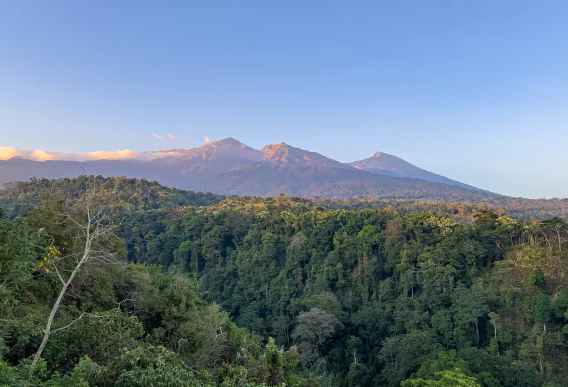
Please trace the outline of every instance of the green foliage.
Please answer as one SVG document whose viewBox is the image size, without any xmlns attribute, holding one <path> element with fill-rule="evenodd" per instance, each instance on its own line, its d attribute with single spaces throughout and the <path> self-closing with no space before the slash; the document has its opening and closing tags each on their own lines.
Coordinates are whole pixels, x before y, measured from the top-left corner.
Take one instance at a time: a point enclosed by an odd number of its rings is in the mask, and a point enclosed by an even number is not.
<svg viewBox="0 0 568 387">
<path fill-rule="evenodd" d="M 98 375 L 96 380 L 98 384 L 105 384 L 114 385 L 118 387 L 151 386 L 177 386 L 181 385 L 210 386 L 215 385 L 207 376 L 204 378 L 196 377 L 193 372 L 186 368 L 180 358 L 173 352 L 168 350 L 162 346 L 155 347 L 151 345 L 142 345 L 129 350 L 125 348 L 108 369 L 104 370 L 102 375 Z"/>
<path fill-rule="evenodd" d="M 21 386 L 190 386 L 214 386 L 234 380 L 240 385 L 271 385 L 308 386 L 310 381 L 297 375 L 298 354 L 295 350 L 280 352 L 272 341 L 264 348 L 261 338 L 235 325 L 226 312 L 222 312 L 217 304 L 208 304 L 200 299 L 196 279 L 181 274 L 165 274 L 157 267 L 123 262 L 109 265 L 98 261 L 83 267 L 73 282 L 58 311 L 49 341 L 30 378 L 29 374 L 31 359 L 43 334 L 47 316 L 61 285 L 52 261 L 56 260 L 60 270 L 65 270 L 64 253 L 73 257 L 74 235 L 72 222 L 50 221 L 41 208 L 13 221 L 0 220 L 0 256 L 2 264 L 0 282 L 2 317 L 0 321 L 0 385 Z M 45 225 L 39 233 L 38 223 Z"/>
<path fill-rule="evenodd" d="M 281 196 L 270 198 L 231 197 L 219 202 L 184 202 L 180 192 L 166 192 L 148 182 L 105 180 L 102 199 L 116 201 L 122 222 L 118 235 L 123 244 L 112 242 L 125 261 L 118 265 L 94 264 L 81 273 L 57 316 L 55 329 L 67 326 L 84 313 L 83 318 L 53 335 L 45 350 L 36 384 L 73 376 L 79 360 L 87 355 L 93 365 L 78 376 L 91 385 L 144 385 L 303 386 L 431 386 L 540 386 L 546 383 L 568 383 L 568 299 L 566 287 L 568 231 L 561 222 L 521 222 L 482 206 L 407 204 L 383 208 L 331 209 L 308 200 Z M 74 251 L 73 232 L 58 219 L 51 219 L 45 206 L 71 212 L 84 183 L 72 180 L 62 184 L 64 195 L 14 220 L 0 220 L 1 302 L 0 336 L 5 346 L 2 377 L 18 380 L 39 342 L 45 320 L 59 287 L 58 277 L 39 264 L 45 259 Z M 51 188 L 55 183 L 37 182 L 19 187 L 23 204 L 40 198 L 43 184 Z M 154 189 L 148 201 L 136 186 Z"/>
<path fill-rule="evenodd" d="M 459 368 L 454 368 L 456 369 L 443 371 L 436 373 L 436 379 L 432 380 L 418 379 L 410 379 L 401 383 L 401 387 L 428 387 L 432 386 L 447 387 L 481 387 L 481 385 L 477 383 L 475 379 L 464 374 Z"/>
<path fill-rule="evenodd" d="M 318 308 L 313 308 L 306 312 L 300 313 L 297 319 L 297 324 L 293 334 L 293 337 L 298 344 L 301 355 L 301 361 L 306 365 L 312 364 L 316 360 L 321 357 L 320 349 L 333 335 L 336 329 L 340 324 L 336 317 Z"/>
<path fill-rule="evenodd" d="M 36 371 L 32 377 L 29 376 L 29 362 L 25 361 L 18 367 L 11 367 L 5 362 L 0 362 L 0 386 L 27 387 L 89 387 L 88 379 L 92 375 L 97 372 L 96 365 L 87 357 L 82 357 L 73 369 L 63 375 L 56 372 L 49 374 L 45 360 L 40 360 L 36 368 Z"/>
<path fill-rule="evenodd" d="M 550 301 L 547 295 L 543 293 L 538 293 L 534 299 L 534 319 L 536 323 L 541 324 L 545 324 L 551 321 L 552 315 L 552 311 Z"/>
<path fill-rule="evenodd" d="M 81 176 L 71 179 L 67 178 L 56 180 L 32 178 L 29 182 L 17 183 L 9 189 L 0 191 L 0 209 L 4 214 L 4 216 L 13 217 L 24 214 L 47 198 L 55 196 L 61 197 L 70 202 L 77 199 L 89 189 L 96 185 L 102 200 L 106 203 L 125 208 L 129 211 L 136 210 L 145 210 L 192 205 L 197 206 L 207 205 L 219 202 L 223 196 L 206 193 L 187 191 L 168 188 L 154 182 L 123 177 Z"/>
</svg>

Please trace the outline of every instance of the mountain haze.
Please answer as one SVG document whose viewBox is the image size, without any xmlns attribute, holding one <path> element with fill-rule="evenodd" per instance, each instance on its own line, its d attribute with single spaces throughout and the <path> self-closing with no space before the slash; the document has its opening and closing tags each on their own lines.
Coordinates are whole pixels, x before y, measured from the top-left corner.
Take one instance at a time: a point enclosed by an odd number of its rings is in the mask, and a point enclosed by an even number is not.
<svg viewBox="0 0 568 387">
<path fill-rule="evenodd" d="M 318 196 L 334 198 L 350 198 L 363 196 L 374 198 L 399 198 L 478 199 L 491 194 L 467 185 L 421 169 L 397 157 L 378 153 L 368 159 L 346 164 L 327 157 L 321 154 L 300 149 L 284 143 L 267 145 L 261 150 L 254 149 L 233 138 L 228 138 L 191 149 L 176 149 L 142 153 L 136 158 L 116 160 L 96 160 L 87 162 L 58 160 L 36 161 L 19 157 L 0 161 L 0 184 L 15 181 L 26 181 L 32 177 L 57 179 L 78 176 L 83 173 L 108 177 L 121 176 L 153 180 L 170 187 L 228 195 L 277 195 L 281 193 L 298 196 Z"/>
</svg>

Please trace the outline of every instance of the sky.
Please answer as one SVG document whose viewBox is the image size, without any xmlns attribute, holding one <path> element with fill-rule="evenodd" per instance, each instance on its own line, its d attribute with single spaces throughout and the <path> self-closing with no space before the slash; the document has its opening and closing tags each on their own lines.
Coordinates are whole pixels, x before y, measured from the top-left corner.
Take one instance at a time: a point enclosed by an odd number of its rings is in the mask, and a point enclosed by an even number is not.
<svg viewBox="0 0 568 387">
<path fill-rule="evenodd" d="M 242 1 L 44 0 L 0 0 L 0 147 L 67 152 L 113 151 L 126 149 L 137 151 L 192 147 L 231 136 L 255 148 L 282 142 L 345 162 L 366 158 L 378 151 L 393 154 L 423 168 L 466 183 L 503 194 L 527 197 L 568 197 L 568 0 L 482 0 L 298 1 Z"/>
</svg>

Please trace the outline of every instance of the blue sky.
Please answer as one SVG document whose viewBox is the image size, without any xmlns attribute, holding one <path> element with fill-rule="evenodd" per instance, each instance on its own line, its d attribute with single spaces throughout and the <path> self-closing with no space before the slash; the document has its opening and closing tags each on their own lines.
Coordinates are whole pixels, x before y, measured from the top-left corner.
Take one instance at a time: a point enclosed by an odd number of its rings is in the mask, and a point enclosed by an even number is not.
<svg viewBox="0 0 568 387">
<path fill-rule="evenodd" d="M 378 151 L 394 154 L 419 166 L 470 184 L 505 194 L 529 197 L 568 196 L 568 1 L 451 0 L 331 1 L 59 1 L 0 0 L 0 146 L 75 152 L 124 149 L 146 150 L 203 145 L 205 135 L 215 141 L 231 135 L 254 148 L 281 141 L 343 161 L 365 158 Z M 177 136 L 175 141 L 155 139 L 152 134 Z"/>
</svg>

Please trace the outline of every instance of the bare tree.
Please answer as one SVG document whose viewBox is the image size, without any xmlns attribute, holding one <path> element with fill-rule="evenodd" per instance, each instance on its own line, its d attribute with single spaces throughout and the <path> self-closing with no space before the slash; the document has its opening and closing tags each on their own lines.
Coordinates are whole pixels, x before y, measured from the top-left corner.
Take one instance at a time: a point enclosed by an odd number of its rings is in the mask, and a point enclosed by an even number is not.
<svg viewBox="0 0 568 387">
<path fill-rule="evenodd" d="M 86 316 L 100 317 L 83 312 L 79 317 L 63 327 L 52 330 L 52 324 L 64 298 L 78 273 L 89 263 L 96 261 L 104 263 L 117 263 L 117 259 L 107 245 L 113 237 L 113 231 L 117 226 L 111 220 L 111 208 L 97 201 L 96 188 L 92 188 L 78 201 L 76 209 L 77 216 L 66 214 L 61 214 L 65 222 L 70 222 L 76 233 L 80 248 L 70 254 L 53 260 L 50 264 L 62 284 L 61 289 L 47 320 L 42 341 L 33 359 L 29 372 L 30 377 L 32 376 L 36 365 L 52 333 L 68 328 Z M 64 264 L 71 269 L 63 270 Z"/>
</svg>

